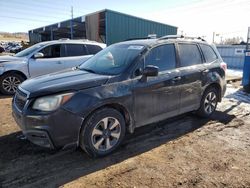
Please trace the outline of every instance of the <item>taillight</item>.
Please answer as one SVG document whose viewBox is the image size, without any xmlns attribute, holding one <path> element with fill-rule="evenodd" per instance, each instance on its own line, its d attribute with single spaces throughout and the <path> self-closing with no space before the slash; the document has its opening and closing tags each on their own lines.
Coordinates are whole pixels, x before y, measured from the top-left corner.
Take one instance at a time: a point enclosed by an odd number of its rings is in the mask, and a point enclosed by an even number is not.
<svg viewBox="0 0 250 188">
<path fill-rule="evenodd" d="M 223 61 L 220 65 L 220 66 L 225 72 L 227 69 L 227 64 L 224 62 Z"/>
</svg>

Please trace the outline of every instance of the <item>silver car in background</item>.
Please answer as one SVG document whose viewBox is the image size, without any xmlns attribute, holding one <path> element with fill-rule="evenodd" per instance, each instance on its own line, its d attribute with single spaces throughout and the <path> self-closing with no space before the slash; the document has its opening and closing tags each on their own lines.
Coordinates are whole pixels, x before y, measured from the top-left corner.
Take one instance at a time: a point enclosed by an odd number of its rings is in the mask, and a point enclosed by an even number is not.
<svg viewBox="0 0 250 188">
<path fill-rule="evenodd" d="M 64 69 L 71 68 L 77 66 L 81 64 L 89 58 L 107 46 L 105 44 L 87 40 L 77 40 L 62 39 L 58 40 L 38 43 L 18 53 L 13 56 L 0 56 L 0 89 L 1 93 L 5 94 L 10 95 L 14 94 L 16 90 L 18 85 L 26 79 L 63 70 Z"/>
</svg>

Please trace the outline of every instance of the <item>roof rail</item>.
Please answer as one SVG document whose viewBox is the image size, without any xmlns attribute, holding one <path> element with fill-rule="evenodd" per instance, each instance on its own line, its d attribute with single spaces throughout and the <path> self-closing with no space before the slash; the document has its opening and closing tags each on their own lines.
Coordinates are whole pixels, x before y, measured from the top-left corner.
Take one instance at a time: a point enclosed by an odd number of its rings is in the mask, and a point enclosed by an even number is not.
<svg viewBox="0 0 250 188">
<path fill-rule="evenodd" d="M 148 36 L 146 37 L 130 38 L 129 38 L 123 41 L 139 40 L 152 39 L 156 39 L 157 37 L 157 35 L 155 34 L 148 34 Z"/>
<path fill-rule="evenodd" d="M 186 39 L 190 39 L 194 40 L 197 39 L 202 41 L 206 41 L 206 40 L 200 37 L 192 37 L 180 35 L 167 35 L 162 37 L 161 36 L 158 40 L 174 39 L 181 38 Z"/>
<path fill-rule="evenodd" d="M 58 40 L 71 40 L 68 38 L 61 38 Z"/>
<path fill-rule="evenodd" d="M 161 37 L 160 36 L 159 40 L 171 39 L 184 38 L 184 36 L 182 35 L 166 35 Z"/>
</svg>

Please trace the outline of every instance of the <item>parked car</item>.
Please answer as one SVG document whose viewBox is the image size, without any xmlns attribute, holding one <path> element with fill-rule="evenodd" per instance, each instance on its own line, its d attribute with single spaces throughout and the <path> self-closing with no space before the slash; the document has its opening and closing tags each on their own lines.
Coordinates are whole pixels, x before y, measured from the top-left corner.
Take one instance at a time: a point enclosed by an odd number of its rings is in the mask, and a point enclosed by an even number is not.
<svg viewBox="0 0 250 188">
<path fill-rule="evenodd" d="M 140 40 L 123 42 L 111 45 L 89 59 L 77 69 L 60 73 L 56 73 L 24 81 L 19 87 L 13 101 L 13 114 L 17 123 L 21 128 L 25 136 L 33 143 L 50 148 L 63 148 L 74 145 L 79 146 L 91 156 L 104 156 L 115 150 L 121 143 L 127 130 L 128 132 L 133 133 L 135 128 L 188 112 L 193 111 L 203 117 L 208 117 L 215 111 L 217 103 L 221 101 L 226 89 L 225 72 L 226 66 L 215 47 L 208 44 L 204 41 L 174 36 L 168 36 L 157 39 Z"/>
<path fill-rule="evenodd" d="M 0 91 L 4 94 L 10 95 L 15 93 L 17 86 L 22 82 L 28 78 L 35 77 L 46 74 L 77 66 L 85 61 L 94 54 L 95 54 L 104 48 L 106 45 L 104 44 L 86 40 L 58 40 L 38 43 L 18 53 L 13 56 L 0 56 Z"/>
<path fill-rule="evenodd" d="M 5 50 L 1 45 L 0 47 L 0 53 L 6 52 L 5 51 Z"/>
<path fill-rule="evenodd" d="M 12 41 L 14 42 L 1 42 L 1 43 L 4 48 L 6 52 L 11 53 L 16 53 L 22 50 L 22 46 L 23 47 L 20 42 L 16 42 Z"/>
</svg>

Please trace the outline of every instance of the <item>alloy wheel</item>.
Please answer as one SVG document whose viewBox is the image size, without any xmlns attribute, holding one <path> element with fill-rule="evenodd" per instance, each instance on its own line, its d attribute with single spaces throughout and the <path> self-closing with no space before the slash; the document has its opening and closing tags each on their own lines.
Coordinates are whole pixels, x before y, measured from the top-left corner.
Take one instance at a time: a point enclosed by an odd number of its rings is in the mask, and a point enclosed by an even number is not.
<svg viewBox="0 0 250 188">
<path fill-rule="evenodd" d="M 21 83 L 21 80 L 14 76 L 8 76 L 10 77 L 6 77 L 2 82 L 2 88 L 9 93 L 15 93 L 19 84 Z"/>
<path fill-rule="evenodd" d="M 101 151 L 107 151 L 114 147 L 117 143 L 118 142 L 121 135 L 121 127 L 120 123 L 116 118 L 110 117 L 105 117 L 95 125 L 93 131 L 92 130 L 91 140 L 93 145 L 96 150 Z"/>
<path fill-rule="evenodd" d="M 212 92 L 209 92 L 205 98 L 204 103 L 204 109 L 207 114 L 211 114 L 215 109 L 217 104 L 217 98 L 215 93 L 211 91 Z"/>
</svg>

